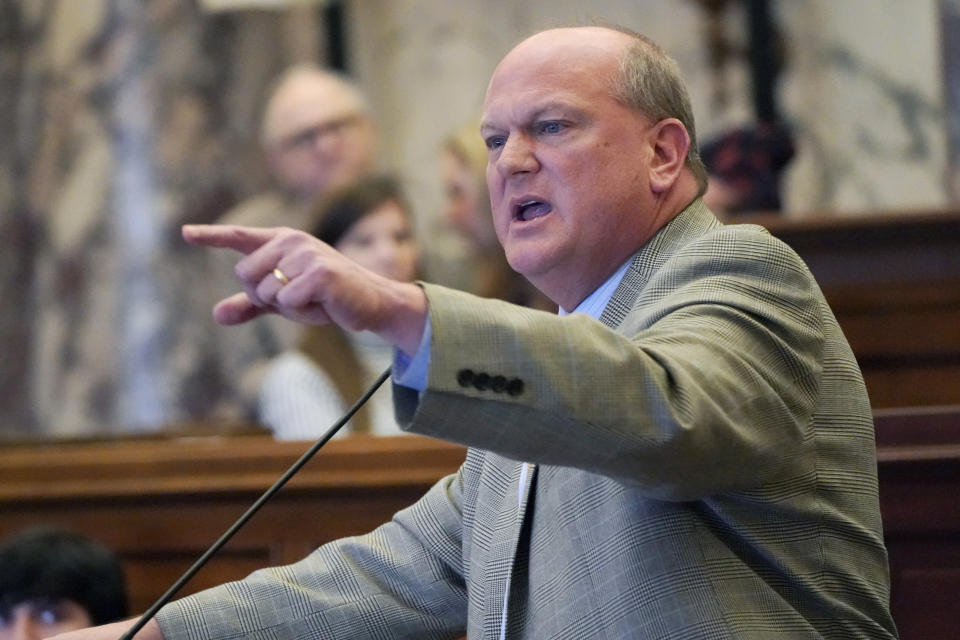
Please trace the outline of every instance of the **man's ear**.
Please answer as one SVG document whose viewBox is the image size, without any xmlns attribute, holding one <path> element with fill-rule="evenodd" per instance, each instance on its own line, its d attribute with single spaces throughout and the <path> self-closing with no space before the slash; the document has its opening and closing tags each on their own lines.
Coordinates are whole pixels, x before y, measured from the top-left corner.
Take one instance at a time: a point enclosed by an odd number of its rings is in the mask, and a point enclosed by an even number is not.
<svg viewBox="0 0 960 640">
<path fill-rule="evenodd" d="M 668 118 L 657 123 L 650 129 L 650 138 L 653 151 L 649 169 L 651 189 L 656 193 L 661 193 L 672 187 L 684 169 L 687 154 L 690 144 L 690 137 L 684 126 L 678 119 Z"/>
</svg>

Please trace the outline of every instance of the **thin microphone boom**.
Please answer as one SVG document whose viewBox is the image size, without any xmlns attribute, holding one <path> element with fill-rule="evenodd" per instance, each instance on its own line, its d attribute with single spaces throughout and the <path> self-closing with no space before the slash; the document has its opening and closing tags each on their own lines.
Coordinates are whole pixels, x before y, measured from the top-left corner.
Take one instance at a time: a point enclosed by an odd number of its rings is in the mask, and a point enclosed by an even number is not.
<svg viewBox="0 0 960 640">
<path fill-rule="evenodd" d="M 387 368 L 371 386 L 339 420 L 298 459 L 270 488 L 266 490 L 230 528 L 153 604 L 119 640 L 132 640 L 133 636 L 149 622 L 163 606 L 167 604 L 180 589 L 208 562 L 210 558 L 226 544 L 267 501 L 278 491 L 339 431 L 382 385 L 390 375 L 391 368 Z"/>
</svg>

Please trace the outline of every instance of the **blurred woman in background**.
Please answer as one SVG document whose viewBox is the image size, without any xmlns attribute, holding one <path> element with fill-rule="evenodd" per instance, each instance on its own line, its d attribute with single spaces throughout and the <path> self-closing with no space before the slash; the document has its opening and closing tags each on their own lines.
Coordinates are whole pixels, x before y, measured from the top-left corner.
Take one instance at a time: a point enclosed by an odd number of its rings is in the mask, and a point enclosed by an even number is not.
<svg viewBox="0 0 960 640">
<path fill-rule="evenodd" d="M 541 294 L 524 278 L 509 266 L 494 229 L 486 183 L 487 150 L 480 134 L 480 127 L 478 119 L 454 132 L 445 139 L 441 148 L 441 168 L 445 194 L 443 220 L 465 240 L 470 249 L 470 254 L 462 257 L 469 275 L 467 289 L 476 295 L 502 299 L 513 303 L 556 312 L 556 305 Z"/>
<path fill-rule="evenodd" d="M 278 439 L 315 439 L 330 427 L 393 360 L 393 347 L 370 332 L 350 333 L 332 325 L 306 328 L 297 350 L 280 354 L 269 365 L 260 388 L 258 411 L 260 421 L 271 429 Z M 340 189 L 323 199 L 317 209 L 317 221 L 313 234 L 362 266 L 388 278 L 410 282 L 417 277 L 419 253 L 413 232 L 413 223 L 408 204 L 397 181 L 389 176 L 372 176 Z M 403 433 L 395 423 L 390 390 L 382 387 L 348 424 L 349 433 L 368 433 L 378 435 L 394 435 Z"/>
</svg>

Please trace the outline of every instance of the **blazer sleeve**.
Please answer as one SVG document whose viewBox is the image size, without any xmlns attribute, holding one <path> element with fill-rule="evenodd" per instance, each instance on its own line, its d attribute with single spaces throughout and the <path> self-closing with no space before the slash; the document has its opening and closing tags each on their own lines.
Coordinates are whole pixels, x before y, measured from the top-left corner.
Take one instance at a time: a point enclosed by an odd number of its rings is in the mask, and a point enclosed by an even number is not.
<svg viewBox="0 0 960 640">
<path fill-rule="evenodd" d="M 560 317 L 425 284 L 433 330 L 427 390 L 418 394 L 395 387 L 398 422 L 407 430 L 489 450 L 517 460 L 579 468 L 635 485 L 652 497 L 671 500 L 692 500 L 711 493 L 749 489 L 779 476 L 789 477 L 811 467 L 809 422 L 817 401 L 823 354 L 823 313 L 830 313 L 810 272 L 792 250 L 762 231 L 720 227 L 682 246 L 656 267 L 645 267 L 644 256 L 636 257 L 612 303 L 630 306 L 620 326 L 612 328 L 579 313 Z"/>
<path fill-rule="evenodd" d="M 466 593 L 462 559 L 462 471 L 441 480 L 416 504 L 397 513 L 392 520 L 365 536 L 346 538 L 324 545 L 296 564 L 259 570 L 243 580 L 222 585 L 179 600 L 163 608 L 156 617 L 165 638 L 223 639 L 228 638 L 343 638 L 391 640 L 397 638 L 453 639 L 464 635 L 466 627 Z"/>
</svg>

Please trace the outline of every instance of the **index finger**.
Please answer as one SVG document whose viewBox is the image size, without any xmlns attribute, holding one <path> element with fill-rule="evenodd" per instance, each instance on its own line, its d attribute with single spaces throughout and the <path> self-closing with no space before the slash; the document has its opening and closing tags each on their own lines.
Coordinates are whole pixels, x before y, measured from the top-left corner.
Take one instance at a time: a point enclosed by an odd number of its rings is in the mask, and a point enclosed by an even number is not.
<svg viewBox="0 0 960 640">
<path fill-rule="evenodd" d="M 245 254 L 249 254 L 265 244 L 277 235 L 277 229 L 271 228 L 249 227 L 234 225 L 227 225 L 187 224 L 182 226 L 182 236 L 186 242 L 194 245 L 218 248 L 229 248 Z"/>
</svg>

